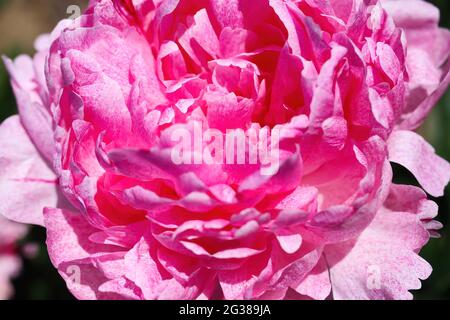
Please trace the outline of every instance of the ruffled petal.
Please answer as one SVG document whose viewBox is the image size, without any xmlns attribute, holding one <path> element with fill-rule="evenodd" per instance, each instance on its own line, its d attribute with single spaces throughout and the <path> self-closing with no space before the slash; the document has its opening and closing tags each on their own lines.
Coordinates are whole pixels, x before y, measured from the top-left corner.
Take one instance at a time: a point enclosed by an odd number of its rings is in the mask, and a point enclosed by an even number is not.
<svg viewBox="0 0 450 320">
<path fill-rule="evenodd" d="M 385 207 L 379 210 L 374 220 L 358 239 L 324 247 L 324 256 L 329 267 L 333 299 L 412 299 L 412 294 L 408 291 L 422 288 L 419 280 L 425 280 L 431 273 L 432 269 L 430 265 L 417 254 L 429 239 L 429 234 L 418 213 L 411 210 L 412 203 L 420 204 L 420 200 L 416 199 L 396 207 L 394 211 Z M 393 203 L 391 198 L 387 203 Z"/>
<path fill-rule="evenodd" d="M 72 212 L 58 209 L 46 209 L 44 213 L 45 222 L 45 226 L 47 230 L 47 246 L 50 258 L 52 262 L 66 282 L 69 290 L 79 299 L 85 300 L 104 299 L 111 299 L 120 298 L 120 295 L 116 293 L 104 293 L 99 291 L 99 287 L 105 282 L 109 280 L 101 269 L 96 266 L 95 261 L 92 257 L 97 254 L 102 254 L 120 251 L 112 246 L 102 245 L 94 243 L 89 240 L 89 236 L 97 230 L 88 224 L 83 216 Z"/>
<path fill-rule="evenodd" d="M 450 179 L 450 164 L 445 160 L 436 155 L 432 146 L 427 143 L 424 139 L 415 133 L 410 131 L 394 131 L 388 141 L 389 156 L 389 160 L 405 167 L 414 175 L 425 190 L 433 196 L 438 197 L 443 195 L 445 186 L 447 185 Z"/>
<path fill-rule="evenodd" d="M 18 116 L 14 116 L 4 121 L 0 128 L 0 213 L 12 220 L 19 222 L 43 225 L 43 208 L 49 206 L 57 206 L 59 199 L 57 189 L 58 184 L 56 176 L 45 161 L 41 156 L 24 129 Z"/>
</svg>

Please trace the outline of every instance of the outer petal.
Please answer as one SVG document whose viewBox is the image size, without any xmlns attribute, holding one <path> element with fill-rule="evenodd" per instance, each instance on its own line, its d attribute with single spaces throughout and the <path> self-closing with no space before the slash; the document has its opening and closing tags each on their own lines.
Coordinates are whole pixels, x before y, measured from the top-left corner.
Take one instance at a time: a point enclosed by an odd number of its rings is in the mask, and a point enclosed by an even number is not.
<svg viewBox="0 0 450 320">
<path fill-rule="evenodd" d="M 329 295 L 331 291 L 331 284 L 328 271 L 328 267 L 325 260 L 323 255 L 316 266 L 302 281 L 295 289 L 299 293 L 303 295 L 308 296 L 314 299 L 321 300 L 326 299 Z"/>
<path fill-rule="evenodd" d="M 432 271 L 431 266 L 416 253 L 429 240 L 429 234 L 416 212 L 395 212 L 383 207 L 377 214 L 374 220 L 358 239 L 339 244 L 330 245 L 325 248 L 325 257 L 328 263 L 331 280 L 333 299 L 413 299 L 408 290 L 418 289 L 422 286 L 419 280 L 425 280 Z M 404 209 L 409 209 L 410 203 Z"/>
<path fill-rule="evenodd" d="M 444 62 L 449 55 L 450 41 L 448 30 L 441 29 L 438 27 L 440 16 L 439 9 L 427 1 L 419 0 L 383 0 L 383 7 L 394 20 L 396 26 L 405 30 L 408 42 L 408 47 L 423 50 L 429 54 L 431 59 L 437 67 Z M 434 36 L 423 37 L 424 33 L 430 35 L 430 33 Z"/>
<path fill-rule="evenodd" d="M 415 133 L 410 131 L 394 131 L 388 141 L 389 160 L 405 167 L 411 171 L 425 190 L 434 197 L 443 196 L 444 189 L 450 179 L 450 164 L 446 161 L 436 155 L 433 148 L 421 137 Z"/>
<path fill-rule="evenodd" d="M 33 58 L 22 54 L 13 61 L 5 57 L 3 59 L 4 63 L 11 77 L 11 84 L 15 94 L 22 123 L 29 136 L 39 151 L 47 160 L 52 161 L 55 153 L 55 145 L 53 141 L 53 132 L 49 98 L 44 72 L 47 54 L 51 43 L 60 35 L 61 31 L 72 23 L 72 20 L 61 20 L 51 34 L 40 35 L 35 42 L 36 54 Z"/>
<path fill-rule="evenodd" d="M 46 209 L 44 213 L 45 219 L 45 226 L 47 230 L 47 248 L 52 262 L 66 282 L 69 289 L 75 296 L 75 298 L 88 300 L 95 299 L 109 299 L 120 298 L 119 294 L 108 294 L 98 291 L 101 285 L 109 280 L 106 276 L 102 269 L 96 266 L 91 258 L 95 254 L 103 254 L 115 251 L 114 247 L 94 243 L 89 240 L 89 236 L 97 230 L 92 227 L 88 224 L 83 216 L 72 212 L 55 209 Z"/>
<path fill-rule="evenodd" d="M 445 76 L 442 79 L 438 87 L 428 96 L 420 103 L 414 111 L 409 114 L 405 116 L 403 121 L 400 125 L 401 128 L 411 129 L 415 129 L 419 127 L 423 122 L 425 118 L 431 110 L 438 102 L 440 98 L 444 95 L 450 83 L 450 63 L 447 63 L 446 71 L 444 71 Z"/>
<path fill-rule="evenodd" d="M 58 201 L 56 176 L 40 155 L 22 126 L 18 116 L 13 116 L 5 121 L 0 127 L 0 213 L 12 220 L 19 222 L 43 225 L 43 220 L 42 211 L 45 206 L 56 206 Z"/>
<path fill-rule="evenodd" d="M 422 123 L 426 116 L 445 92 L 450 82 L 449 66 L 444 67 L 444 64 L 450 56 L 450 31 L 438 27 L 440 17 L 438 8 L 425 1 L 419 0 L 383 0 L 382 3 L 384 8 L 394 20 L 397 27 L 402 28 L 405 32 L 408 52 L 406 62 L 410 79 L 410 88 L 411 92 L 408 100 L 408 105 L 400 125 L 402 128 L 415 129 Z"/>
<path fill-rule="evenodd" d="M 39 90 L 44 91 L 44 88 L 36 88 L 35 82 L 37 81 L 34 72 L 34 68 L 42 68 L 39 66 L 34 66 L 30 57 L 26 56 L 19 56 L 14 62 L 5 57 L 4 60 L 6 66 L 12 78 L 12 85 L 16 98 L 20 115 L 23 126 L 38 149 L 47 160 L 51 161 L 55 151 L 55 146 L 53 142 L 52 120 L 49 112 L 45 107 L 41 97 L 38 93 Z"/>
</svg>

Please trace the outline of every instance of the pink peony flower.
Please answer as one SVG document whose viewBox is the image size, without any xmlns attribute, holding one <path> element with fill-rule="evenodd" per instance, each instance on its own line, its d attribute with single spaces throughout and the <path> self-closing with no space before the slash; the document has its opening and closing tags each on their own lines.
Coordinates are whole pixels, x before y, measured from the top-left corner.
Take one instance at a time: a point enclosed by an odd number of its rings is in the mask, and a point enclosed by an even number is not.
<svg viewBox="0 0 450 320">
<path fill-rule="evenodd" d="M 409 299 L 432 269 L 417 253 L 441 225 L 433 220 L 438 208 L 420 188 L 393 184 L 390 161 L 403 165 L 413 173 L 425 191 L 439 197 L 450 178 L 450 164 L 438 157 L 428 143 L 411 130 L 417 127 L 449 84 L 444 64 L 449 54 L 450 33 L 437 28 L 437 9 L 419 0 L 421 15 L 397 1 L 235 0 L 159 0 L 92 1 L 86 12 L 76 21 L 62 21 L 51 35 L 38 38 L 35 58 L 22 56 L 13 61 L 5 58 L 21 114 L 5 121 L 0 128 L 0 212 L 13 220 L 46 226 L 48 253 L 73 294 L 79 299 Z M 226 151 L 236 151 L 232 158 L 219 157 L 223 140 L 240 134 L 250 138 L 240 144 L 225 145 Z M 174 162 L 178 134 L 188 134 L 190 149 L 184 149 L 181 163 Z M 254 159 L 251 151 L 257 142 L 259 149 L 274 151 L 267 159 L 273 166 L 267 175 L 265 157 Z M 423 29 L 437 34 L 425 45 L 416 41 Z"/>
<path fill-rule="evenodd" d="M 16 241 L 20 240 L 25 234 L 27 230 L 26 226 L 12 222 L 0 216 L 0 300 L 5 300 L 10 298 L 13 293 L 13 289 L 11 283 L 10 284 L 11 279 L 18 275 L 22 263 L 20 257 L 18 257 L 15 245 Z"/>
</svg>

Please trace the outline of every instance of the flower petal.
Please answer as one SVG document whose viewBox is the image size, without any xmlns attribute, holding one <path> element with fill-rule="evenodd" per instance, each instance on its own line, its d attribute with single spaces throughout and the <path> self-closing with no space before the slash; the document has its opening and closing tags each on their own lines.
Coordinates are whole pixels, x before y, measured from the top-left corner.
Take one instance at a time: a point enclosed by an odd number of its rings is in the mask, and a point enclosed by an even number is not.
<svg viewBox="0 0 450 320">
<path fill-rule="evenodd" d="M 425 190 L 434 197 L 443 196 L 445 186 L 447 185 L 450 179 L 450 164 L 445 160 L 436 155 L 434 149 L 421 137 L 415 133 L 410 131 L 399 131 L 392 132 L 392 134 L 388 141 L 389 161 L 397 163 L 408 169 L 414 175 Z"/>
<path fill-rule="evenodd" d="M 18 116 L 13 116 L 1 124 L 0 129 L 0 213 L 12 220 L 19 222 L 43 225 L 43 208 L 47 206 L 56 206 L 58 202 L 57 183 L 56 176 L 34 146 L 22 125 Z"/>
</svg>

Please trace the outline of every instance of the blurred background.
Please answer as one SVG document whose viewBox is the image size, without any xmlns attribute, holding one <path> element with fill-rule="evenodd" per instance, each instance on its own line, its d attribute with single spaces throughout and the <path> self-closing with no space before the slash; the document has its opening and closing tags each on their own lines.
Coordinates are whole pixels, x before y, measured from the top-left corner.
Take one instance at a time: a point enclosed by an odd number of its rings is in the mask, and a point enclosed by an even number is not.
<svg viewBox="0 0 450 320">
<path fill-rule="evenodd" d="M 59 20 L 70 17 L 74 12 L 66 10 L 72 5 L 77 5 L 82 8 L 86 7 L 87 0 L 0 0 L 0 53 L 12 58 L 21 53 L 33 54 L 33 46 L 34 40 L 39 34 L 50 32 Z M 31 259 L 24 257 L 24 270 L 14 283 L 16 292 L 15 299 L 74 299 L 66 288 L 64 282 L 50 262 L 44 245 L 46 236 L 43 228 L 34 227 L 23 243 L 34 242 L 40 245 L 36 258 Z M 431 277 L 423 283 L 423 288 L 414 294 L 417 299 L 450 299 L 450 188 L 447 188 L 445 196 L 434 200 L 439 204 L 440 210 L 439 219 L 445 226 L 441 233 L 441 239 L 432 239 L 422 252 L 422 256 L 433 265 L 434 272 Z M 450 161 L 450 89 L 425 123 L 420 129 L 420 133 L 435 147 L 438 154 Z M 17 113 L 15 101 L 4 66 L 0 62 L 0 122 L 13 114 Z M 441 9 L 441 25 L 450 29 L 450 0 L 428 0 Z M 405 170 L 396 165 L 395 170 L 395 181 L 399 182 L 418 185 L 416 180 Z"/>
</svg>

